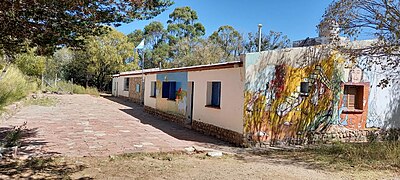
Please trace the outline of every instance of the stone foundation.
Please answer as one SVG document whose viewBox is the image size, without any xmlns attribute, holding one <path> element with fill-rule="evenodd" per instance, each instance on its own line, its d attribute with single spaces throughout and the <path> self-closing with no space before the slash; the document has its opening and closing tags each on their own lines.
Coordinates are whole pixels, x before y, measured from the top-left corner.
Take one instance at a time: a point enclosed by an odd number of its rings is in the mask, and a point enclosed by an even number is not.
<svg viewBox="0 0 400 180">
<path fill-rule="evenodd" d="M 185 126 L 185 124 L 186 118 L 184 116 L 180 115 L 172 114 L 164 112 L 148 106 L 145 106 L 144 108 L 145 112 L 149 113 L 150 114 L 155 115 L 164 119 L 168 121 L 171 121 L 180 124 L 180 125 Z"/>
<path fill-rule="evenodd" d="M 167 113 L 148 106 L 145 106 L 144 110 L 148 113 L 162 118 L 165 120 L 174 122 L 179 124 L 185 127 L 190 128 L 202 133 L 216 137 L 219 139 L 232 143 L 238 146 L 243 146 L 243 135 L 239 133 L 229 130 L 225 129 L 209 124 L 193 120 L 191 126 L 186 125 L 186 119 L 184 116 Z"/>
<path fill-rule="evenodd" d="M 198 121 L 193 120 L 192 123 L 192 128 L 197 131 L 204 133 L 204 134 L 213 136 L 223 140 L 234 144 L 238 146 L 243 146 L 243 135 L 239 133 L 229 130 L 219 127 L 209 124 Z"/>
<path fill-rule="evenodd" d="M 293 145 L 316 144 L 327 144 L 335 142 L 361 142 L 384 141 L 396 141 L 400 140 L 400 129 L 389 129 L 385 130 L 379 129 L 359 129 L 361 130 L 347 128 L 341 125 L 331 125 L 326 131 L 322 132 L 311 132 L 304 135 L 300 135 L 293 137 L 286 137 L 282 139 L 276 139 L 275 142 L 276 145 Z M 268 136 L 262 140 L 259 140 L 252 138 L 251 134 L 247 134 L 247 139 L 246 144 L 249 146 L 255 146 L 270 145 L 272 140 Z"/>
<path fill-rule="evenodd" d="M 141 99 L 131 98 L 127 98 L 130 99 L 128 100 L 137 104 L 142 104 Z"/>
<path fill-rule="evenodd" d="M 124 101 L 128 101 L 133 102 L 137 104 L 142 105 L 142 103 L 140 99 L 132 98 L 132 97 L 118 96 L 118 98 L 124 100 Z"/>
</svg>

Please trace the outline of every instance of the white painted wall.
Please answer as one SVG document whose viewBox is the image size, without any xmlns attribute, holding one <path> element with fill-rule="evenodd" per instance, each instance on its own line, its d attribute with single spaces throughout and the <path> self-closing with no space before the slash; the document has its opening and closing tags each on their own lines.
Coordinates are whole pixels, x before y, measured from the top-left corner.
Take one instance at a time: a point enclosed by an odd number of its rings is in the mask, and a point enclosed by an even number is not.
<svg viewBox="0 0 400 180">
<path fill-rule="evenodd" d="M 145 106 L 150 106 L 148 107 L 156 108 L 156 98 L 152 97 L 150 97 L 151 89 L 151 82 L 157 81 L 156 80 L 156 74 L 147 74 L 149 75 L 145 75 L 145 85 L 144 98 L 144 102 Z M 157 97 L 159 95 L 158 91 L 157 93 Z"/>
<path fill-rule="evenodd" d="M 188 81 L 194 81 L 193 120 L 194 120 L 217 126 L 222 128 L 231 130 L 239 133 L 243 133 L 243 115 L 244 93 L 244 70 L 243 67 L 233 68 L 211 70 L 199 71 L 188 71 Z M 220 109 L 206 107 L 207 93 L 207 83 L 213 81 L 221 81 L 221 96 Z"/>
<path fill-rule="evenodd" d="M 112 94 L 113 96 L 117 96 L 117 88 L 116 85 L 117 87 L 116 82 L 118 81 L 118 77 L 113 77 L 112 82 Z"/>
<path fill-rule="evenodd" d="M 119 76 L 117 80 L 118 82 L 118 89 L 117 87 L 118 92 L 118 96 L 129 97 L 129 90 L 125 91 L 124 88 L 124 79 L 128 77 L 126 76 L 120 76 L 120 78 Z"/>
</svg>

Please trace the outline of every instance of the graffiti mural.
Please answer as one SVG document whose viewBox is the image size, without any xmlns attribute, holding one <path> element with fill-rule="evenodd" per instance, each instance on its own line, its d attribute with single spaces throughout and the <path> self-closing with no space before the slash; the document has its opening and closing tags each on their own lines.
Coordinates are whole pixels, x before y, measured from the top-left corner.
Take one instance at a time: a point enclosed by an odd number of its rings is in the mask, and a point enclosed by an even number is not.
<svg viewBox="0 0 400 180">
<path fill-rule="evenodd" d="M 186 114 L 186 108 L 188 80 L 187 72 L 172 72 L 170 73 L 161 73 L 156 75 L 157 82 L 156 89 L 157 87 L 156 94 L 157 92 L 156 101 L 156 109 L 173 114 L 185 116 Z"/>
<path fill-rule="evenodd" d="M 368 79 L 363 70 L 359 64 L 349 64 L 344 69 L 345 81 L 342 85 L 342 89 L 340 101 L 339 106 L 339 120 L 338 124 L 340 124 L 352 129 L 362 129 L 366 128 L 368 113 L 368 105 L 370 84 Z"/>
<path fill-rule="evenodd" d="M 246 56 L 246 62 L 245 66 L 246 70 L 245 96 L 244 117 L 245 124 L 244 131 L 250 140 L 264 141 L 269 140 L 290 140 L 298 137 L 305 136 L 304 132 L 317 130 L 325 127 L 332 122 L 338 98 L 339 90 L 340 86 L 335 86 L 341 79 L 334 63 L 338 61 L 334 55 L 328 58 L 301 66 L 284 63 L 277 64 L 269 62 L 268 58 L 264 58 L 258 54 L 250 54 Z"/>
</svg>

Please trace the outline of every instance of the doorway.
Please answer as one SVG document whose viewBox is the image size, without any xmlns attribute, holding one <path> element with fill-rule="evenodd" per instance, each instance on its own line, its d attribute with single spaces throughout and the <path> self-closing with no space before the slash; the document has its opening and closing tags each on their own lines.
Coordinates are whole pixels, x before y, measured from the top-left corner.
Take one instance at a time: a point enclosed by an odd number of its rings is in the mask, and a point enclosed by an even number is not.
<svg viewBox="0 0 400 180">
<path fill-rule="evenodd" d="M 190 125 L 192 124 L 193 114 L 193 108 L 194 86 L 194 82 L 188 82 L 187 94 L 187 98 L 186 115 L 186 125 Z"/>
</svg>

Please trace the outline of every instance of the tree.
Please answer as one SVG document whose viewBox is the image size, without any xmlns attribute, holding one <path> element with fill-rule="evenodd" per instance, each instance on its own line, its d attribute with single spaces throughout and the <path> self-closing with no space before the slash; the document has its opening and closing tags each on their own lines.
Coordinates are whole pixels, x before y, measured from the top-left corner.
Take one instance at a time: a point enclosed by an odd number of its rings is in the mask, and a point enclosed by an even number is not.
<svg viewBox="0 0 400 180">
<path fill-rule="evenodd" d="M 385 74 L 386 74 L 387 78 L 382 80 L 380 85 L 384 87 L 388 85 L 390 81 L 400 82 L 400 39 L 400 0 L 334 0 L 326 10 L 322 23 L 336 22 L 339 26 L 341 33 L 342 33 L 352 38 L 357 38 L 360 34 L 365 35 L 369 35 L 368 38 L 376 38 L 377 40 L 371 46 L 359 48 L 353 48 L 349 49 L 345 47 L 339 47 L 342 52 L 346 53 L 352 57 L 358 57 L 362 56 L 366 58 L 366 64 L 370 68 L 378 64 Z M 320 26 L 319 28 L 324 28 Z"/>
<path fill-rule="evenodd" d="M 48 73 L 53 75 L 56 74 L 60 78 L 67 80 L 66 78 L 66 74 L 67 68 L 66 70 L 67 65 L 73 61 L 74 61 L 75 57 L 74 53 L 70 48 L 64 47 L 55 52 L 52 57 L 51 59 L 53 60 L 53 64 L 55 64 L 55 72 L 52 72 L 46 71 L 46 75 Z"/>
<path fill-rule="evenodd" d="M 135 46 L 135 47 L 141 42 L 144 37 L 144 32 L 141 30 L 139 29 L 137 29 L 127 35 L 129 42 L 133 43 Z"/>
<path fill-rule="evenodd" d="M 272 50 L 277 49 L 290 47 L 290 40 L 284 35 L 280 32 L 277 32 L 271 31 L 267 34 L 262 33 L 261 42 L 261 51 Z M 245 46 L 245 52 L 256 52 L 258 51 L 259 41 L 259 37 L 258 33 L 252 34 L 254 33 L 248 33 L 248 40 L 249 41 L 245 42 L 244 48 Z"/>
<path fill-rule="evenodd" d="M 173 44 L 183 38 L 188 38 L 193 39 L 204 35 L 205 33 L 205 29 L 203 25 L 201 23 L 197 22 L 198 18 L 196 11 L 192 10 L 191 8 L 186 6 L 187 7 L 181 7 L 174 9 L 174 10 L 169 16 L 170 20 L 167 21 L 168 25 L 167 29 L 169 34 L 169 39 L 171 42 Z"/>
<path fill-rule="evenodd" d="M 173 67 L 181 67 L 199 65 L 217 63 L 224 61 L 224 50 L 220 46 L 220 45 L 210 40 L 200 39 L 196 41 L 191 40 L 191 39 L 187 37 L 180 40 L 173 48 L 177 53 L 171 65 Z"/>
<path fill-rule="evenodd" d="M 220 46 L 224 51 L 224 59 L 227 61 L 232 60 L 236 57 L 240 55 L 240 53 L 242 53 L 243 49 L 242 45 L 243 43 L 243 38 L 239 32 L 235 30 L 232 26 L 226 25 L 218 28 L 218 30 L 214 32 L 213 33 L 209 38 L 213 41 L 220 45 Z"/>
<path fill-rule="evenodd" d="M 86 39 L 84 50 L 77 51 L 75 55 L 75 60 L 68 65 L 68 79 L 74 78 L 74 81 L 86 86 L 94 85 L 101 90 L 105 89 L 111 79 L 111 75 L 123 71 L 138 69 L 139 68 L 136 62 L 126 63 L 126 60 L 132 57 L 134 46 L 125 35 L 113 29 L 110 33 L 99 36 L 92 36 Z"/>
<path fill-rule="evenodd" d="M 160 43 L 166 40 L 166 33 L 167 33 L 162 23 L 157 21 L 154 21 L 144 27 L 144 35 L 146 39 L 146 43 L 150 48 L 154 48 Z"/>
<path fill-rule="evenodd" d="M 168 43 L 171 48 L 169 55 L 173 61 L 179 53 L 186 54 L 190 52 L 192 47 L 191 45 L 192 43 L 186 44 L 189 45 L 185 52 L 178 52 L 175 47 L 177 43 L 184 39 L 188 39 L 191 41 L 196 41 L 205 34 L 205 28 L 201 23 L 197 22 L 198 18 L 196 11 L 192 10 L 191 8 L 186 6 L 187 7 L 180 7 L 175 9 L 169 16 L 170 19 L 167 21 L 168 25 L 167 27 L 168 35 Z"/>
<path fill-rule="evenodd" d="M 84 41 L 84 37 L 90 35 L 97 35 L 104 32 L 104 28 L 98 28 L 105 24 L 118 26 L 122 23 L 126 23 L 131 22 L 136 19 L 149 19 L 159 14 L 173 3 L 169 0 L 137 0 L 101 1 L 56 1 L 34 0 L 15 1 L 7 0 L 0 2 L 0 49 L 4 50 L 6 55 L 12 56 L 22 51 L 26 50 L 24 43 L 28 43 L 32 47 L 38 47 L 37 54 L 51 54 L 58 45 L 75 46 L 81 45 Z"/>
<path fill-rule="evenodd" d="M 16 61 L 15 63 L 17 66 L 25 75 L 37 77 L 37 78 L 42 76 L 41 75 L 45 72 L 46 68 L 46 57 L 42 56 L 36 56 L 35 53 L 36 48 L 31 48 L 33 49 L 29 49 L 28 52 L 20 54 L 16 56 Z"/>
<path fill-rule="evenodd" d="M 167 43 L 167 31 L 164 27 L 162 23 L 157 21 L 154 21 L 144 27 L 145 45 L 146 43 L 147 50 L 144 52 L 146 53 L 145 66 L 147 68 L 154 68 L 159 66 L 159 63 L 166 65 L 166 61 L 169 57 L 169 53 L 170 49 L 168 44 Z"/>
<path fill-rule="evenodd" d="M 160 62 L 163 69 L 169 67 L 169 61 L 172 59 L 169 57 L 169 53 L 171 49 L 171 47 L 165 42 L 161 42 L 151 50 L 147 50 L 145 51 L 147 56 L 146 55 L 145 64 L 145 68 L 152 68 L 159 67 Z"/>
</svg>

